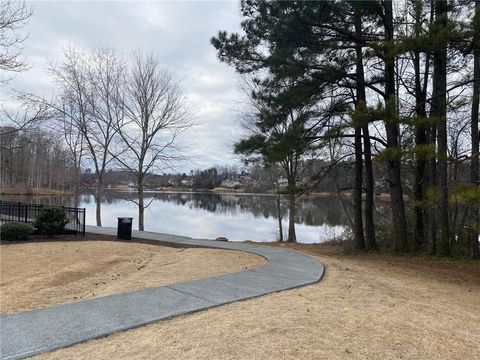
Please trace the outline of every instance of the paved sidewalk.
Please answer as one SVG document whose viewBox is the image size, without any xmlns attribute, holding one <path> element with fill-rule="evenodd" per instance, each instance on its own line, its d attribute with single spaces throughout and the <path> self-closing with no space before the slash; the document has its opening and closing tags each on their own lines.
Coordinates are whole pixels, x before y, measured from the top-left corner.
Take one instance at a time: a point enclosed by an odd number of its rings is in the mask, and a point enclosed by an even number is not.
<svg viewBox="0 0 480 360">
<path fill-rule="evenodd" d="M 320 280 L 324 271 L 323 265 L 314 258 L 300 253 L 275 247 L 257 246 L 252 244 L 203 240 L 158 233 L 133 231 L 133 237 L 137 238 L 188 245 L 242 251 L 260 255 L 268 260 L 267 264 L 257 268 L 244 271 L 176 284 L 95 298 L 42 309 L 0 316 L 0 359 L 19 359 L 133 328 L 157 321 L 233 302 L 314 283 Z M 116 235 L 116 229 L 87 226 L 86 232 Z"/>
</svg>

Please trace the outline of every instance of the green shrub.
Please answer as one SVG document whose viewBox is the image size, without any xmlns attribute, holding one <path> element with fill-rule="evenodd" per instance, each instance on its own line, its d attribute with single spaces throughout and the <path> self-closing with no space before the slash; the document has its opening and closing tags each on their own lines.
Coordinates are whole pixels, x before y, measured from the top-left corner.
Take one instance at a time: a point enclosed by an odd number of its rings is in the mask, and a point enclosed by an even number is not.
<svg viewBox="0 0 480 360">
<path fill-rule="evenodd" d="M 43 207 L 34 225 L 37 230 L 41 235 L 45 235 L 51 237 L 58 234 L 61 234 L 65 226 L 69 221 L 64 210 L 60 208 Z"/>
<path fill-rule="evenodd" d="M 29 235 L 33 233 L 33 228 L 30 224 L 18 222 L 6 222 L 0 226 L 0 239 L 3 241 L 10 241 L 27 240 Z"/>
</svg>

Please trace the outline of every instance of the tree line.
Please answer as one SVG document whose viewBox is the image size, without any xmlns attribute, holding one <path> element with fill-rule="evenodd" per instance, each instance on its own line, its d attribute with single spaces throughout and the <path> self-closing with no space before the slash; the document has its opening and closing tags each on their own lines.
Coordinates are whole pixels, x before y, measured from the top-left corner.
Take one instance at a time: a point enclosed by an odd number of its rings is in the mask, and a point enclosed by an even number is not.
<svg viewBox="0 0 480 360">
<path fill-rule="evenodd" d="M 480 201 L 479 174 L 480 18 L 480 2 L 463 0 L 345 1 L 325 1 L 315 2 L 243 0 L 241 4 L 242 34 L 221 31 L 211 40 L 220 60 L 234 67 L 244 77 L 251 110 L 243 123 L 247 134 L 236 144 L 236 151 L 247 161 L 280 166 L 288 180 L 289 212 L 295 213 L 295 198 L 300 192 L 296 186 L 300 162 L 320 157 L 329 160 L 331 165 L 320 169 L 317 176 L 319 180 L 340 161 L 350 154 L 354 159 L 353 193 L 354 217 L 353 235 L 356 248 L 369 250 L 384 246 L 397 251 L 409 251 L 443 255 L 458 254 L 479 258 L 479 208 Z M 375 208 L 374 163 L 382 165 L 390 195 L 391 217 L 391 241 L 379 244 L 374 218 Z M 294 223 L 290 222 L 288 241 L 296 241 Z"/>
<path fill-rule="evenodd" d="M 1 133 L 0 138 L 1 142 L 0 147 L 1 154 L 0 159 L 0 183 L 2 188 L 9 186 L 17 187 L 16 190 L 21 192 L 33 188 L 38 189 L 45 188 L 52 189 L 69 190 L 74 179 L 70 160 L 70 154 L 65 148 L 61 138 L 52 137 L 51 133 L 37 129 L 34 131 L 24 132 L 16 131 L 16 128 L 0 128 Z"/>
</svg>

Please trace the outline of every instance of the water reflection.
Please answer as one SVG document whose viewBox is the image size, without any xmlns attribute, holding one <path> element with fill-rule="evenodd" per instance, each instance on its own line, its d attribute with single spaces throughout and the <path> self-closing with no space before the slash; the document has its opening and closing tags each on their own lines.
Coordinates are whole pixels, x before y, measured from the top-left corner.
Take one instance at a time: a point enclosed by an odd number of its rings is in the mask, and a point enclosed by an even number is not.
<svg viewBox="0 0 480 360">
<path fill-rule="evenodd" d="M 145 230 L 196 237 L 213 238 L 224 235 L 231 240 L 271 241 L 276 239 L 277 227 L 275 198 L 270 195 L 245 194 L 191 193 L 173 192 L 171 193 L 151 193 L 146 195 L 146 203 L 153 200 L 145 212 Z M 297 237 L 299 242 L 310 243 L 321 242 L 341 235 L 347 227 L 347 218 L 337 197 L 304 197 L 298 201 L 297 222 Z M 105 194 L 102 200 L 102 222 L 104 226 L 116 226 L 117 216 L 129 216 L 138 219 L 136 206 L 131 200 L 136 200 L 136 194 L 132 192 L 113 192 Z M 95 202 L 93 196 L 84 194 L 75 196 L 29 197 L 3 197 L 9 200 L 69 206 L 83 207 L 87 208 L 87 225 L 95 225 Z"/>
</svg>

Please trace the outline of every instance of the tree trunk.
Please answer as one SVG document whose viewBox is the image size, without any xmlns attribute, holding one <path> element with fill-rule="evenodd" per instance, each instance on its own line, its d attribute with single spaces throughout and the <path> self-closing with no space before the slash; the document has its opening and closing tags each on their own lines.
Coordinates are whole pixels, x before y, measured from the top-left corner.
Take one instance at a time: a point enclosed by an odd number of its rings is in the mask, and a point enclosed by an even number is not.
<svg viewBox="0 0 480 360">
<path fill-rule="evenodd" d="M 386 113 L 385 122 L 385 126 L 387 141 L 386 151 L 388 151 L 387 170 L 390 193 L 393 225 L 393 248 L 396 252 L 405 250 L 407 242 L 407 227 L 403 195 L 403 189 L 401 179 L 401 150 L 399 140 L 400 131 L 396 111 L 395 96 L 396 98 L 395 75 L 395 64 L 394 57 L 387 49 L 384 54 L 385 60 L 385 107 Z M 393 42 L 394 38 L 393 16 L 392 1 L 384 1 L 385 15 L 385 41 L 387 46 Z"/>
<path fill-rule="evenodd" d="M 297 241 L 296 237 L 295 224 L 295 214 L 296 210 L 295 203 L 295 181 L 290 180 L 289 178 L 288 184 L 289 190 L 288 188 L 289 204 L 289 219 L 288 238 L 287 242 L 295 242 Z"/>
<path fill-rule="evenodd" d="M 415 222 L 414 227 L 414 248 L 425 250 L 426 246 L 425 241 L 426 228 L 425 207 L 425 193 L 427 176 L 426 171 L 427 159 L 423 152 L 424 148 L 427 144 L 427 138 L 425 122 L 427 117 L 426 108 L 426 86 L 428 82 L 429 57 L 426 58 L 423 85 L 422 87 L 422 82 L 420 65 L 421 59 L 421 54 L 419 50 L 415 50 L 413 58 L 415 77 L 415 90 L 416 110 L 417 120 L 415 126 L 415 143 L 417 150 L 415 168 L 414 197 L 415 202 L 414 209 Z M 423 2 L 417 1 L 415 4 L 415 35 L 417 39 L 421 36 L 422 14 Z"/>
<path fill-rule="evenodd" d="M 96 212 L 96 225 L 98 226 L 102 226 L 101 215 L 101 200 L 102 184 L 100 180 L 97 180 L 97 186 L 95 192 Z"/>
<path fill-rule="evenodd" d="M 365 222 L 366 244 L 368 250 L 375 249 L 378 247 L 376 240 L 374 220 L 374 188 L 373 167 L 371 155 L 371 146 L 368 125 L 363 127 L 364 143 L 365 171 L 365 185 L 366 189 L 365 208 Z"/>
<path fill-rule="evenodd" d="M 429 198 L 429 204 L 427 208 L 428 218 L 428 252 L 431 256 L 436 253 L 437 236 L 436 227 L 436 208 L 434 202 Z M 436 189 L 437 181 L 437 170 L 436 159 L 434 156 L 429 162 L 428 178 L 428 182 L 430 190 Z M 436 154 L 436 125 L 431 125 L 429 133 L 429 145 L 433 148 Z M 432 103 L 432 108 L 433 106 L 434 100 Z M 431 117 L 433 115 L 431 112 Z"/>
<path fill-rule="evenodd" d="M 355 247 L 358 249 L 362 249 L 366 248 L 365 243 L 363 229 L 362 195 L 363 179 L 362 147 L 361 132 L 361 128 L 356 126 L 355 131 L 355 137 L 354 141 L 355 153 L 355 168 L 354 183 L 353 196 L 354 218 L 354 235 Z"/>
<path fill-rule="evenodd" d="M 359 128 L 355 130 L 355 187 L 361 190 L 354 195 L 354 215 L 355 222 L 360 221 L 359 226 L 355 226 L 355 241 L 357 248 L 365 248 L 369 250 L 376 247 L 375 232 L 373 217 L 374 196 L 373 167 L 371 157 L 371 148 L 368 123 L 356 124 Z M 366 96 L 362 46 L 358 41 L 355 46 L 356 54 L 356 110 L 361 113 L 365 112 L 366 108 Z M 362 166 L 361 129 L 363 132 L 363 140 L 365 163 L 365 176 L 366 190 L 365 213 L 365 229 L 366 239 L 363 238 L 362 209 Z M 354 18 L 355 26 L 355 33 L 357 38 L 363 38 L 361 8 L 356 5 Z M 355 206 L 356 201 L 360 204 Z"/>
<path fill-rule="evenodd" d="M 282 242 L 284 241 L 283 232 L 282 215 L 281 210 L 281 202 L 279 194 L 277 194 L 276 197 L 277 215 L 278 219 L 279 235 L 278 239 L 281 243 Z"/>
<path fill-rule="evenodd" d="M 138 222 L 139 226 L 139 231 L 144 231 L 144 199 L 143 178 L 139 175 L 138 182 L 138 198 L 139 196 L 138 203 L 139 218 Z"/>
<path fill-rule="evenodd" d="M 448 193 L 447 149 L 447 96 L 446 92 L 447 88 L 447 51 L 446 44 L 442 36 L 437 36 L 439 39 L 434 56 L 434 72 L 437 74 L 434 86 L 437 89 L 436 94 L 436 109 L 438 133 L 438 170 L 437 168 L 438 180 L 439 199 L 438 206 L 438 218 L 440 225 L 440 234 L 438 240 L 437 254 L 444 256 L 450 254 L 449 238 Z M 436 0 L 435 9 L 436 21 L 439 27 L 443 29 L 447 26 L 447 2 L 443 0 Z"/>
<path fill-rule="evenodd" d="M 436 118 L 438 109 L 437 100 L 438 100 L 437 93 L 438 88 L 434 85 L 437 84 L 438 72 L 433 71 L 432 97 L 430 111 L 430 120 L 431 124 L 428 131 L 428 141 L 429 145 L 432 149 L 435 156 L 431 157 L 428 166 L 429 166 L 428 173 L 428 183 L 429 189 L 432 194 L 436 194 L 437 184 L 437 156 L 436 158 L 437 150 L 437 131 Z M 433 255 L 437 252 L 437 222 L 436 220 L 437 214 L 436 198 L 430 196 L 427 209 L 428 217 L 428 254 Z M 431 5 L 432 8 L 431 13 L 434 18 L 435 12 L 435 5 L 432 0 Z"/>
<path fill-rule="evenodd" d="M 479 118 L 480 88 L 480 1 L 477 0 L 475 8 L 474 25 L 475 33 L 476 35 L 474 41 L 474 76 L 472 105 L 471 122 L 471 140 L 472 144 L 471 155 L 471 181 L 473 186 L 480 187 L 479 178 Z M 480 256 L 480 252 L 478 240 L 479 236 L 480 214 L 479 207 L 474 204 L 471 210 L 471 224 L 470 229 L 471 257 L 478 259 Z"/>
</svg>

